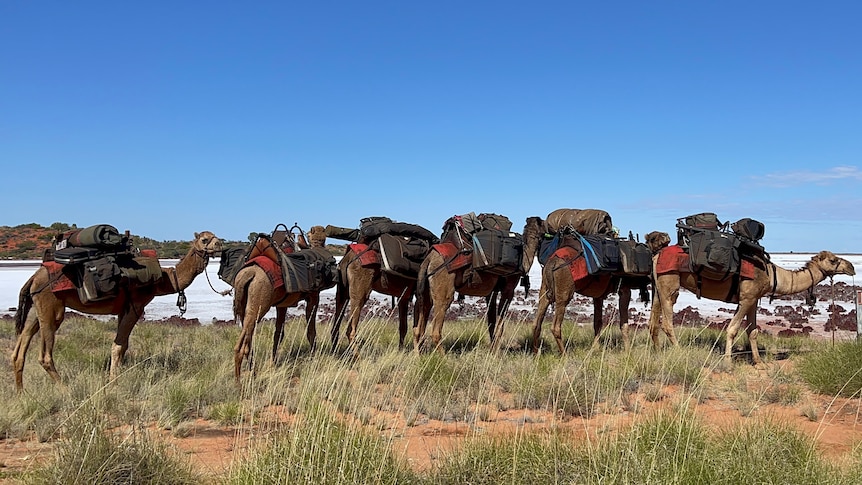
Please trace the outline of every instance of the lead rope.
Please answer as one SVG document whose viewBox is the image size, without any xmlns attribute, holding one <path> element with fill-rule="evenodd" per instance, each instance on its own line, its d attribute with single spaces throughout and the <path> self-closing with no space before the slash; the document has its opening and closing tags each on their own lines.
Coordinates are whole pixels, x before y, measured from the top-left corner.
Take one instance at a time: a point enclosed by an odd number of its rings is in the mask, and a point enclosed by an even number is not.
<svg viewBox="0 0 862 485">
<path fill-rule="evenodd" d="M 221 296 L 230 296 L 233 290 L 233 286 L 227 289 L 222 291 L 220 291 L 214 288 L 213 284 L 212 284 L 208 273 L 205 268 L 204 272 L 206 276 L 207 281 L 210 287 L 213 291 Z"/>
</svg>

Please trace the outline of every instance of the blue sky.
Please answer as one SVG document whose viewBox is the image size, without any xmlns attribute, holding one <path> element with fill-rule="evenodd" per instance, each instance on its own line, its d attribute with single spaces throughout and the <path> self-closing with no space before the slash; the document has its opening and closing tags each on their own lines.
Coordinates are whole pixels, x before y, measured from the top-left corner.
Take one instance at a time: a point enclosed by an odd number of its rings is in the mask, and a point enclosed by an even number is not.
<svg viewBox="0 0 862 485">
<path fill-rule="evenodd" d="M 675 232 L 675 219 L 699 212 L 716 212 L 722 221 L 750 217 L 764 222 L 766 251 L 862 252 L 862 45 L 859 2 L 735 1 L 713 2 L 273 2 L 209 2 L 0 1 L 0 159 L 3 169 L 0 225 L 64 222 L 84 226 L 104 222 L 161 240 L 186 240 L 205 229 L 227 239 L 244 241 L 250 232 L 269 232 L 277 223 L 356 227 L 362 217 L 380 215 L 425 226 L 436 234 L 447 217 L 472 211 L 506 214 L 520 231 L 527 216 L 542 216 L 560 207 L 605 209 L 623 233 Z"/>
</svg>

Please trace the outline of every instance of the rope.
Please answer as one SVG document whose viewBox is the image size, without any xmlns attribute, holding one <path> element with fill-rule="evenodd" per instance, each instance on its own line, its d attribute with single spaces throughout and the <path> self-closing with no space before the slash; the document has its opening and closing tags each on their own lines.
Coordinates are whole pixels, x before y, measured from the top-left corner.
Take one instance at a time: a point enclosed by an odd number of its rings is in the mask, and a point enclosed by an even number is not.
<svg viewBox="0 0 862 485">
<path fill-rule="evenodd" d="M 226 296 L 231 295 L 232 291 L 233 291 L 233 287 L 231 287 L 223 291 L 219 291 L 215 289 L 211 282 L 208 272 L 205 267 L 204 273 L 206 276 L 207 281 L 210 287 L 213 291 L 221 296 Z"/>
</svg>

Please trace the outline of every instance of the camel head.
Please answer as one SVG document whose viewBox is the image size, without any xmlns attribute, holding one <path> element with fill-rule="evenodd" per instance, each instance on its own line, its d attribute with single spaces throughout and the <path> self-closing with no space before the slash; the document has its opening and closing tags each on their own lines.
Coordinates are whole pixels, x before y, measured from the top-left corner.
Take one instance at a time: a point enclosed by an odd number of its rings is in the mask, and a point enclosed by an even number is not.
<svg viewBox="0 0 862 485">
<path fill-rule="evenodd" d="M 310 247 L 314 247 L 321 248 L 325 247 L 326 237 L 326 232 L 324 226 L 312 226 L 307 233 L 307 240 L 310 246 Z"/>
<path fill-rule="evenodd" d="M 200 233 L 195 233 L 195 238 L 192 244 L 192 250 L 195 254 L 199 254 L 206 258 L 221 254 L 223 248 L 222 245 L 222 241 L 211 232 L 207 231 L 204 231 Z"/>
<path fill-rule="evenodd" d="M 522 234 L 524 243 L 523 256 L 523 263 L 522 268 L 525 274 L 529 274 L 529 272 L 536 254 L 542 237 L 546 231 L 546 226 L 545 222 L 541 217 L 535 216 L 527 217 Z"/>
<path fill-rule="evenodd" d="M 855 267 L 847 260 L 837 256 L 831 252 L 823 250 L 812 258 L 808 265 L 815 265 L 825 276 L 830 277 L 835 275 L 842 274 L 851 276 L 855 276 Z"/>
<path fill-rule="evenodd" d="M 668 246 L 670 242 L 670 238 L 668 234 L 669 233 L 657 231 L 654 231 L 646 234 L 645 239 L 646 243 L 649 247 L 652 253 L 655 254 L 664 247 Z"/>
</svg>

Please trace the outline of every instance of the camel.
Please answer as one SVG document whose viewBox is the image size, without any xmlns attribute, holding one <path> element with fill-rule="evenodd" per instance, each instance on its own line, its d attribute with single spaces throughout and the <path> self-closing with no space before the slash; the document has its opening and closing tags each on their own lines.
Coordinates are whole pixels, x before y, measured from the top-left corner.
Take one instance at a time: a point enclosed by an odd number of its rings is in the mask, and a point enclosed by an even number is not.
<svg viewBox="0 0 862 485">
<path fill-rule="evenodd" d="M 632 290 L 638 288 L 642 302 L 649 302 L 649 295 L 647 288 L 650 282 L 650 276 L 635 276 L 601 273 L 575 281 L 568 267 L 571 262 L 553 254 L 545 263 L 542 269 L 542 280 L 539 292 L 539 300 L 533 328 L 532 351 L 539 352 L 541 345 L 541 326 L 551 302 L 555 305 L 552 333 L 561 354 L 566 353 L 561 333 L 566 308 L 576 293 L 593 298 L 593 323 L 594 335 L 593 346 L 597 346 L 604 322 L 603 317 L 604 299 L 613 292 L 618 293 L 619 301 L 620 326 L 625 349 L 630 348 L 631 337 L 628 321 L 628 313 Z M 551 230 L 555 232 L 560 228 L 548 226 L 548 222 L 552 222 L 555 215 L 565 208 L 551 213 L 547 221 L 535 216 L 528 217 L 524 232 L 524 254 L 525 268 L 530 268 L 538 250 L 541 238 L 546 231 Z"/>
<path fill-rule="evenodd" d="M 432 323 L 431 339 L 434 349 L 441 353 L 442 327 L 448 310 L 454 300 L 456 291 L 461 295 L 485 297 L 487 305 L 486 317 L 492 350 L 498 350 L 503 332 L 503 319 L 514 296 L 514 290 L 522 276 L 526 274 L 523 266 L 517 271 L 508 275 L 500 275 L 486 271 L 472 269 L 471 264 L 451 272 L 446 268 L 447 260 L 438 250 L 432 249 L 421 264 L 416 285 L 416 301 L 414 309 L 414 351 L 420 353 L 423 344 L 427 323 L 433 309 L 434 313 Z M 447 238 L 448 233 L 443 235 L 442 241 L 451 240 Z"/>
<path fill-rule="evenodd" d="M 379 268 L 367 268 L 362 266 L 359 255 L 349 249 L 339 262 L 338 268 L 340 273 L 340 278 L 336 292 L 335 320 L 331 330 L 331 339 L 333 351 L 337 346 L 340 328 L 348 302 L 351 302 L 346 335 L 348 342 L 352 345 L 356 336 L 362 309 L 370 297 L 372 290 L 387 295 L 397 297 L 397 304 L 399 319 L 399 347 L 403 347 L 407 329 L 409 305 L 413 297 L 417 280 L 383 271 Z"/>
<path fill-rule="evenodd" d="M 247 358 L 251 367 L 252 340 L 256 326 L 273 306 L 277 309 L 271 359 L 275 362 L 279 346 L 284 336 L 283 332 L 287 308 L 296 306 L 301 301 L 306 301 L 305 317 L 307 326 L 306 336 L 312 350 L 316 349 L 316 317 L 320 299 L 320 291 L 287 292 L 283 285 L 275 288 L 269 276 L 263 268 L 256 264 L 249 264 L 240 269 L 233 282 L 234 294 L 233 309 L 236 321 L 243 326 L 234 350 L 235 368 L 235 379 L 238 384 L 240 379 L 242 362 Z M 308 244 L 300 237 L 297 248 L 318 248 L 324 250 L 326 237 L 322 226 L 313 226 L 308 232 Z"/>
<path fill-rule="evenodd" d="M 128 348 L 130 333 L 143 314 L 145 307 L 157 296 L 179 293 L 190 286 L 195 277 L 205 271 L 209 258 L 221 252 L 223 243 L 211 232 L 205 231 L 196 234 L 188 252 L 175 267 L 163 268 L 161 277 L 152 285 L 123 285 L 118 295 L 108 299 L 86 303 L 82 302 L 75 288 L 51 292 L 51 285 L 59 279 L 59 274 L 53 276 L 44 264 L 29 278 L 20 291 L 18 309 L 16 313 L 16 329 L 18 337 L 11 359 L 16 387 L 19 392 L 23 390 L 23 372 L 27 350 L 35 333 L 40 332 L 42 344 L 39 362 L 55 382 L 61 383 L 61 378 L 55 366 L 53 355 L 55 335 L 65 317 L 66 307 L 86 314 L 107 315 L 117 315 L 118 325 L 111 352 L 110 379 L 114 380 Z"/>
<path fill-rule="evenodd" d="M 738 291 L 733 291 L 734 277 L 718 281 L 702 278 L 699 290 L 696 275 L 690 270 L 687 258 L 674 258 L 675 264 L 670 267 L 662 266 L 662 274 L 658 274 L 659 261 L 665 251 L 679 251 L 679 246 L 668 246 L 656 254 L 653 259 L 654 296 L 649 323 L 649 329 L 654 348 L 659 348 L 659 330 L 663 330 L 672 345 L 679 345 L 673 330 L 673 307 L 679 295 L 680 288 L 684 288 L 709 299 L 729 302 L 738 301 L 738 307 L 726 329 L 725 358 L 731 358 L 732 346 L 744 318 L 754 366 L 761 366 L 762 362 L 757 344 L 758 329 L 756 324 L 757 304 L 759 299 L 767 295 L 771 297 L 798 293 L 812 288 L 828 277 L 840 274 L 855 276 L 855 270 L 852 263 L 828 251 L 822 251 L 815 255 L 802 268 L 795 270 L 784 269 L 768 261 L 762 265 L 752 264 L 753 276 L 738 279 Z"/>
</svg>

